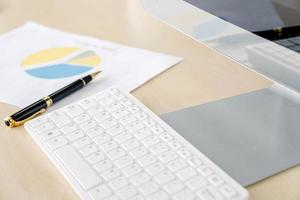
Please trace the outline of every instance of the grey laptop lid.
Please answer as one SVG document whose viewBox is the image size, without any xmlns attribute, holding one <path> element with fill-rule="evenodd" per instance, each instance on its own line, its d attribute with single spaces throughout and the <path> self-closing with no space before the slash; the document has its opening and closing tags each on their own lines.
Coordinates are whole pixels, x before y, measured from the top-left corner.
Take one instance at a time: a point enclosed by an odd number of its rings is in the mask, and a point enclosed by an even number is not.
<svg viewBox="0 0 300 200">
<path fill-rule="evenodd" d="M 298 94 L 294 92 L 276 84 L 269 88 L 222 100 L 192 107 L 162 115 L 162 119 L 164 120 L 203 153 L 223 169 L 244 186 L 254 183 L 269 176 L 291 167 L 300 163 L 300 98 Z"/>
</svg>

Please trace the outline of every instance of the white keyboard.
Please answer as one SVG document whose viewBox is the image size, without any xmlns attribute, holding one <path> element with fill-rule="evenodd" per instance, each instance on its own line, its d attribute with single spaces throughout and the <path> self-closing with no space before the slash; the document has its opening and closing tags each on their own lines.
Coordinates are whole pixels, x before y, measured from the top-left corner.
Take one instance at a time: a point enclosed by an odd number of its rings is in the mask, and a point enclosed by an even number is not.
<svg viewBox="0 0 300 200">
<path fill-rule="evenodd" d="M 153 113 L 130 94 L 117 88 L 111 88 L 102 92 L 37 118 L 25 124 L 26 129 L 60 171 L 83 200 L 140 200 L 144 199 L 155 200 L 173 199 L 178 200 L 243 200 L 248 199 L 248 192 L 223 171 Z"/>
</svg>

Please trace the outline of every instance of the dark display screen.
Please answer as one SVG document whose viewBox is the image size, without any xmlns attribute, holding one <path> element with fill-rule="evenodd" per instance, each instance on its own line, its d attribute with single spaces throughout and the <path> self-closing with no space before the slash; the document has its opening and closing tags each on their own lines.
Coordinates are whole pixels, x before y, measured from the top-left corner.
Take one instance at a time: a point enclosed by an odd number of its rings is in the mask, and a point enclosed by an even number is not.
<svg viewBox="0 0 300 200">
<path fill-rule="evenodd" d="M 300 0 L 184 0 L 187 2 L 201 9 L 206 11 L 227 21 L 245 29 L 251 32 L 254 32 L 267 30 L 271 30 L 278 27 L 286 27 L 300 25 Z"/>
</svg>

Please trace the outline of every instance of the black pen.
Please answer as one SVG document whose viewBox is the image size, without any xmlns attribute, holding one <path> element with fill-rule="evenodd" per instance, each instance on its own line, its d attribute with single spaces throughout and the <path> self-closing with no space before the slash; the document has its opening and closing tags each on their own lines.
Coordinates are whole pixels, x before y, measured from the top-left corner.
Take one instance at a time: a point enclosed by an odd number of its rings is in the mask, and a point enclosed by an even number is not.
<svg viewBox="0 0 300 200">
<path fill-rule="evenodd" d="M 4 119 L 4 123 L 9 127 L 17 127 L 22 125 L 26 122 L 45 112 L 48 107 L 67 96 L 77 91 L 82 88 L 96 77 L 101 71 L 100 71 L 93 73 L 75 81 L 68 85 L 49 95 L 44 97 L 43 98 L 28 106 L 8 117 Z"/>
</svg>

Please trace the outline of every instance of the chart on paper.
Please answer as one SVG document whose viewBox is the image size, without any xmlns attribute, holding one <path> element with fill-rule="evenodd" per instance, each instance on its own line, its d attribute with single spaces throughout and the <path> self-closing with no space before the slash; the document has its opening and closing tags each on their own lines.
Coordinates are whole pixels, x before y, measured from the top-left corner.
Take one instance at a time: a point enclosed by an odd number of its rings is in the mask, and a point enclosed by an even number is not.
<svg viewBox="0 0 300 200">
<path fill-rule="evenodd" d="M 28 56 L 23 59 L 20 65 L 28 75 L 44 79 L 57 79 L 69 77 L 78 75 L 89 71 L 99 66 L 101 61 L 100 56 L 93 51 L 79 48 L 75 47 L 59 47 L 55 48 L 51 48 L 42 50 Z"/>
</svg>

